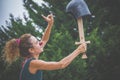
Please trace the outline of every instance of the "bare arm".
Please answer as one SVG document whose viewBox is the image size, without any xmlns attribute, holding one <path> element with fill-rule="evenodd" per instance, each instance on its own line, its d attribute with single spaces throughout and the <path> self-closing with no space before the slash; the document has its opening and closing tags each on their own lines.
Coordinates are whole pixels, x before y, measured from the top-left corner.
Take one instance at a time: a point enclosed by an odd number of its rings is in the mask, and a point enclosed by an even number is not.
<svg viewBox="0 0 120 80">
<path fill-rule="evenodd" d="M 79 54 L 85 52 L 85 46 L 84 45 L 80 45 L 79 47 L 70 54 L 58 62 L 55 62 L 51 61 L 53 62 L 48 62 L 41 60 L 34 60 L 31 62 L 31 66 L 37 70 L 51 70 L 62 69 L 68 66 Z"/>
<path fill-rule="evenodd" d="M 43 15 L 42 16 L 48 23 L 47 28 L 46 28 L 42 37 L 42 40 L 41 40 L 43 44 L 41 45 L 44 47 L 48 41 L 50 36 L 51 30 L 52 27 L 54 22 L 53 15 L 51 14 L 46 17 Z"/>
</svg>

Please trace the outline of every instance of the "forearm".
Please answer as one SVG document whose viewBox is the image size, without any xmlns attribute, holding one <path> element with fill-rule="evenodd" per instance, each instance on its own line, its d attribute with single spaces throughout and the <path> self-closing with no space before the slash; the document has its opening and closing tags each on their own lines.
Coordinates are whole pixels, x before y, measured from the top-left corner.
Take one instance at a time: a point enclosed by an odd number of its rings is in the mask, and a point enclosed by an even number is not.
<svg viewBox="0 0 120 80">
<path fill-rule="evenodd" d="M 66 67 L 78 56 L 81 52 L 81 51 L 77 49 L 75 50 L 71 53 L 71 54 L 64 58 L 60 61 L 61 65 L 61 69 L 65 68 Z"/>
<path fill-rule="evenodd" d="M 77 46 L 79 47 L 70 54 L 68 56 L 57 62 L 53 61 L 52 62 L 48 62 L 41 60 L 33 60 L 36 61 L 32 63 L 35 63 L 33 64 L 37 66 L 34 66 L 38 69 L 36 70 L 53 70 L 62 69 L 68 66 L 79 54 L 85 52 L 86 51 L 85 46 L 84 44 L 79 45 L 81 46 Z"/>
<path fill-rule="evenodd" d="M 42 41 L 44 41 L 46 43 L 49 39 L 51 31 L 51 29 L 53 25 L 54 21 L 53 16 L 51 13 L 50 16 L 49 14 L 46 18 L 43 14 L 42 16 L 48 23 L 47 27 L 44 32 L 44 35 L 42 37 Z"/>
<path fill-rule="evenodd" d="M 51 31 L 53 24 L 53 23 L 49 24 L 48 23 L 46 30 L 45 28 L 44 34 L 42 38 L 43 41 L 47 42 L 49 39 Z"/>
</svg>

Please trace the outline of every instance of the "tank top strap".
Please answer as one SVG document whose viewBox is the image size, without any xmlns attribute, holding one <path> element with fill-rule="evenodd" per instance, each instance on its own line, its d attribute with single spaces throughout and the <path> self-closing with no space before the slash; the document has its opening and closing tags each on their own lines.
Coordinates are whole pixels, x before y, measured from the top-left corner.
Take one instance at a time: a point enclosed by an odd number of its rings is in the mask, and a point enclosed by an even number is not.
<svg viewBox="0 0 120 80">
<path fill-rule="evenodd" d="M 31 61 L 36 59 L 34 58 L 30 58 L 28 59 L 27 59 L 23 62 L 22 67 L 20 74 L 20 80 L 23 80 L 21 79 L 22 75 L 23 69 L 28 67 Z M 25 66 L 26 66 L 26 67 L 25 68 Z"/>
<path fill-rule="evenodd" d="M 35 58 L 28 58 L 30 59 L 26 59 L 25 64 L 23 64 L 29 66 L 30 62 L 33 60 L 35 60 Z"/>
</svg>

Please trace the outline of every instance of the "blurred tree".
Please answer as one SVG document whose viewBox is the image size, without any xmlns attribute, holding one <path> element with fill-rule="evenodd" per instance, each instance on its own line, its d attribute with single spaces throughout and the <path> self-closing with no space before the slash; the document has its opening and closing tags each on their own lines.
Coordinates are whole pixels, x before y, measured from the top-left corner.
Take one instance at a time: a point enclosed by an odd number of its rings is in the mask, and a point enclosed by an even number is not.
<svg viewBox="0 0 120 80">
<path fill-rule="evenodd" d="M 41 14 L 48 15 L 49 13 L 53 13 L 55 16 L 55 22 L 54 26 L 55 26 L 53 29 L 50 40 L 48 43 L 48 45 L 46 47 L 46 53 L 43 53 L 43 56 L 41 58 L 48 60 L 56 60 L 60 59 L 64 57 L 70 53 L 71 53 L 73 49 L 75 49 L 76 46 L 74 44 L 75 40 L 79 39 L 78 38 L 78 32 L 74 27 L 76 28 L 76 24 L 73 18 L 69 15 L 69 18 L 64 10 L 63 12 L 62 9 L 66 9 L 65 8 L 65 4 L 61 3 L 63 6 L 61 6 L 57 4 L 55 4 L 55 1 L 52 1 L 52 5 L 51 3 L 49 3 L 46 5 L 42 4 L 42 6 L 40 6 L 33 1 L 31 0 L 24 0 L 24 5 L 29 14 L 29 18 L 26 18 L 26 15 L 24 18 L 26 22 L 24 24 L 21 19 L 18 18 L 16 19 L 11 15 L 10 21 L 12 22 L 6 24 L 8 29 L 7 29 L 3 27 L 3 29 L 1 29 L 4 35 L 3 34 L 3 39 L 5 35 L 8 38 L 1 40 L 5 42 L 2 44 L 3 45 L 8 40 L 13 37 L 17 38 L 22 34 L 26 33 L 30 33 L 36 36 L 39 35 L 43 34 L 41 33 L 38 34 L 38 32 L 34 26 L 39 26 L 40 29 L 44 30 L 47 23 L 41 18 Z M 86 62 L 81 60 L 80 63 L 78 63 L 79 59 L 72 64 L 74 65 L 67 68 L 68 69 L 62 70 L 61 70 L 56 72 L 52 74 L 46 73 L 45 78 L 49 79 L 51 79 L 46 77 L 50 76 L 52 80 L 55 76 L 56 76 L 56 79 L 62 76 L 63 76 L 63 80 L 69 79 L 70 80 L 74 79 L 75 78 L 71 75 L 77 76 L 79 77 L 76 77 L 76 80 L 80 78 L 83 79 L 85 75 L 85 71 L 84 71 L 86 66 Z M 7 67 L 2 75 L 6 76 L 8 73 L 15 74 L 14 71 L 11 70 L 11 67 L 13 68 L 12 66 L 8 66 L 10 67 Z M 14 79 L 12 78 L 13 75 L 9 75 L 8 78 L 10 79 Z M 77 75 L 73 73 L 76 72 L 81 75 L 80 77 Z M 54 53 L 58 53 L 55 55 L 58 57 L 53 56 Z M 78 66 L 74 66 L 75 64 L 79 66 L 79 68 L 76 67 Z M 56 74 L 58 73 L 57 72 L 61 73 L 57 75 Z M 66 73 L 66 75 L 62 74 L 65 73 Z M 6 79 L 4 76 L 4 80 Z M 76 69 L 75 71 L 74 68 Z M 11 78 L 9 77 L 11 76 Z M 17 76 L 16 79 L 17 80 Z M 52 54 L 49 54 L 50 53 Z M 82 65 L 83 64 L 85 65 Z M 10 72 L 11 71 L 13 72 Z"/>
<path fill-rule="evenodd" d="M 117 1 L 109 0 L 100 1 L 102 0 L 90 1 L 86 0 L 90 9 L 92 13 L 93 14 L 91 18 L 88 18 L 84 19 L 84 24 L 86 40 L 90 40 L 92 44 L 88 45 L 88 53 L 87 51 L 88 59 L 86 60 L 81 60 L 81 56 L 74 60 L 72 64 L 65 69 L 61 70 L 53 71 L 44 71 L 44 79 L 47 80 L 59 80 L 57 79 L 64 80 L 113 80 L 117 78 L 119 79 L 120 69 L 119 70 L 120 65 L 118 61 L 119 61 L 119 48 L 120 50 L 119 41 L 120 41 L 119 34 L 120 30 L 119 23 L 119 8 L 120 1 L 116 0 Z M 24 15 L 25 22 L 22 22 L 22 20 L 18 18 L 14 18 L 12 14 L 10 17 L 10 22 L 6 22 L 6 26 L 1 26 L 0 31 L 0 42 L 0 49 L 1 51 L 6 41 L 12 38 L 17 38 L 21 35 L 25 33 L 30 33 L 39 38 L 41 37 L 43 32 L 42 31 L 47 27 L 44 27 L 48 24 L 42 19 L 41 14 L 48 15 L 49 13 L 53 13 L 55 17 L 54 16 L 55 22 L 52 31 L 50 39 L 46 47 L 45 48 L 45 52 L 41 56 L 40 58 L 48 61 L 49 60 L 59 60 L 67 55 L 73 51 L 76 47 L 74 44 L 75 41 L 79 41 L 78 39 L 78 35 L 77 24 L 73 17 L 65 12 L 65 8 L 68 3 L 71 0 L 44 0 L 45 4 L 40 5 L 36 3 L 32 0 L 23 0 L 24 4 L 24 6 L 28 12 L 29 16 L 29 18 L 28 18 Z M 13 80 L 18 80 L 19 73 L 21 66 L 20 68 L 21 59 L 12 64 L 15 64 L 4 68 L 4 67 L 3 62 L 1 58 L 0 60 L 0 65 L 3 65 L 3 66 L 0 66 L 0 80 L 6 80 L 10 79 Z M 15 68 L 18 67 L 16 72 Z M 16 75 L 18 77 L 13 77 Z"/>
</svg>

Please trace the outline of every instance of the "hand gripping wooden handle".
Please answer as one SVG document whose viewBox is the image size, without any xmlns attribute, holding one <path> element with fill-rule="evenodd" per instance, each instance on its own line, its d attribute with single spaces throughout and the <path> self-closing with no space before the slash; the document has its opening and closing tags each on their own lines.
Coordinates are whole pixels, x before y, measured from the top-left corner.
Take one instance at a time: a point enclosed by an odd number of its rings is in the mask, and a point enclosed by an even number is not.
<svg viewBox="0 0 120 80">
<path fill-rule="evenodd" d="M 80 42 L 76 42 L 75 44 L 79 44 L 86 43 L 86 44 L 90 43 L 90 41 L 85 41 L 84 31 L 83 24 L 82 17 L 81 17 L 77 19 L 78 27 L 79 36 Z M 86 53 L 83 53 L 82 58 L 82 59 L 86 59 L 87 57 Z M 87 45 L 86 46 L 86 51 L 87 49 Z"/>
</svg>

